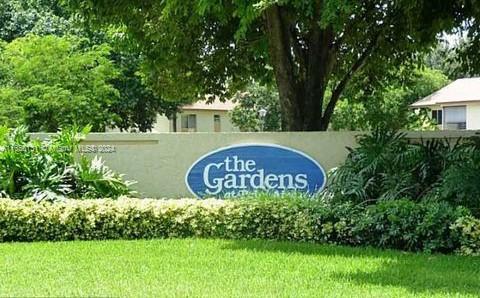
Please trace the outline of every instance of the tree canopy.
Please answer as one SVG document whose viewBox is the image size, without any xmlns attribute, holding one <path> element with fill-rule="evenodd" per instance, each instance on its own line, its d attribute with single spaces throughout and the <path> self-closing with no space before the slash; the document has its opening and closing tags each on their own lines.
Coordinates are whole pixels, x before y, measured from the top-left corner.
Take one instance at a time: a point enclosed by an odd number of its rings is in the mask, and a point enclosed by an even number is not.
<svg viewBox="0 0 480 298">
<path fill-rule="evenodd" d="M 91 124 L 94 131 L 103 131 L 114 123 L 116 115 L 109 110 L 110 106 L 116 104 L 120 98 L 118 92 L 110 82 L 120 74 L 109 58 L 110 48 L 106 45 L 99 45 L 89 48 L 82 47 L 80 39 L 75 37 L 63 38 L 52 36 L 41 37 L 30 35 L 5 44 L 0 54 L 0 66 L 3 70 L 0 87 L 0 96 L 3 100 L 0 118 L 9 126 L 16 126 L 20 124 L 26 124 L 31 131 L 37 131 L 56 132 L 59 128 L 74 125 L 84 126 Z M 13 112 L 18 113 L 15 117 L 11 117 Z M 5 109 L 5 103 L 9 104 Z"/>
<path fill-rule="evenodd" d="M 418 114 L 413 111 L 408 105 L 440 89 L 449 83 L 449 78 L 439 71 L 428 68 L 418 68 L 408 69 L 402 68 L 389 70 L 396 74 L 373 83 L 373 87 L 361 89 L 358 82 L 351 84 L 349 88 L 355 90 L 347 90 L 341 99 L 335 112 L 332 121 L 332 129 L 337 130 L 367 131 L 379 128 L 384 128 L 388 130 L 397 130 L 401 129 L 416 130 L 428 130 L 435 129 L 434 123 L 427 117 L 423 110 Z M 360 83 L 365 84 L 365 80 Z"/>
<path fill-rule="evenodd" d="M 17 38 L 26 36 L 27 34 L 46 35 L 53 35 L 62 36 L 66 34 L 77 32 L 79 28 L 75 26 L 75 22 L 68 11 L 55 0 L 10 0 L 0 2 L 0 39 L 9 42 Z"/>
<path fill-rule="evenodd" d="M 111 98 L 112 105 L 102 112 L 106 118 L 110 118 L 112 122 L 108 121 L 110 125 L 124 131 L 147 131 L 151 130 L 156 120 L 158 113 L 169 116 L 176 111 L 179 103 L 164 101 L 147 86 L 141 69 L 144 59 L 141 50 L 124 35 L 120 27 L 93 28 L 80 16 L 68 10 L 58 0 L 9 0 L 0 3 L 0 39 L 9 44 L 27 36 L 33 41 L 33 36 L 58 37 L 54 42 L 71 42 L 73 36 L 76 44 L 75 50 L 88 52 L 95 47 L 109 47 L 108 53 L 103 57 L 109 59 L 118 74 L 110 82 L 116 90 L 117 95 Z M 0 115 L 1 123 L 13 126 L 25 124 L 25 105 L 11 105 L 18 102 L 19 94 L 25 92 L 38 83 L 29 80 L 14 90 L 5 81 L 0 85 L 2 89 Z M 48 123 L 50 119 L 45 118 L 38 118 L 35 126 L 29 128 L 37 130 L 52 129 L 58 124 Z M 51 47 L 41 48 L 44 44 L 40 42 L 37 46 L 38 55 L 45 50 L 45 57 L 52 57 Z M 54 96 L 48 97 L 42 97 L 43 107 L 61 99 Z M 53 65 L 43 64 L 44 68 L 57 68 L 59 61 L 45 59 L 44 63 L 53 63 Z M 62 72 L 51 72 L 62 88 L 63 83 Z M 46 111 L 35 110 L 39 105 L 29 106 L 29 113 L 40 115 Z M 36 47 L 24 41 L 17 43 L 17 47 Z M 73 60 L 63 66 L 67 69 L 78 67 Z M 6 60 L 0 67 L 0 76 L 2 76 L 2 68 L 7 67 Z M 94 125 L 93 130 L 104 129 L 104 124 L 98 126 Z M 60 126 L 73 121 L 70 120 L 60 124 Z M 77 119 L 76 122 L 82 122 L 86 119 Z M 100 102 L 104 97 L 99 96 Z M 65 95 L 60 92 L 59 97 Z M 74 61 L 82 63 L 79 59 Z M 66 96 L 64 102 L 68 103 Z"/>
<path fill-rule="evenodd" d="M 224 96 L 240 89 L 252 79 L 261 82 L 275 81 L 279 94 L 284 126 L 286 130 L 327 130 L 338 100 L 352 80 L 363 75 L 364 71 L 381 73 L 387 64 L 397 65 L 416 58 L 417 53 L 434 45 L 439 34 L 463 27 L 471 32 L 472 38 L 478 38 L 478 26 L 479 4 L 472 0 L 447 0 L 443 1 L 415 0 L 392 1 L 388 0 L 287 0 L 283 1 L 261 0 L 252 1 L 182 0 L 161 1 L 151 0 L 136 1 L 130 0 L 114 0 L 82 1 L 64 0 L 94 22 L 123 24 L 133 37 L 141 44 L 148 59 L 148 80 L 156 92 L 169 99 L 184 99 L 206 94 Z"/>
</svg>

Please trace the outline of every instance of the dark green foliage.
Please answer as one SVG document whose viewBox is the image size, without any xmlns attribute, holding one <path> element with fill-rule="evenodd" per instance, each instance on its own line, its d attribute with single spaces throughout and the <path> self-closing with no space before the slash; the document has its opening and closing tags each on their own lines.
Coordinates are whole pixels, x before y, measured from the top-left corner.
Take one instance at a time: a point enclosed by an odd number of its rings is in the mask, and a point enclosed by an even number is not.
<svg viewBox="0 0 480 298">
<path fill-rule="evenodd" d="M 91 128 L 87 127 L 81 131 L 74 129 L 64 130 L 47 141 L 31 140 L 24 126 L 11 131 L 2 126 L 0 136 L 0 192 L 2 196 L 16 199 L 33 198 L 37 200 L 54 200 L 67 197 L 76 198 L 86 198 L 109 197 L 115 198 L 119 196 L 133 194 L 129 188 L 130 182 L 123 181 L 122 176 L 115 173 L 107 168 L 100 159 L 96 158 L 91 161 L 83 156 L 78 156 L 78 147 L 80 141 Z"/>
<path fill-rule="evenodd" d="M 354 234 L 358 236 L 362 245 L 370 245 L 382 248 L 398 248 L 406 250 L 432 252 L 450 252 L 459 247 L 459 239 L 452 236 L 450 227 L 460 218 L 469 214 L 467 210 L 460 207 L 456 208 L 445 202 L 426 202 L 418 203 L 408 200 L 400 200 L 380 202 L 375 205 L 369 206 L 359 218 L 354 228 Z"/>
<path fill-rule="evenodd" d="M 368 131 L 378 127 L 395 130 L 401 129 L 412 130 L 434 130 L 435 126 L 423 109 L 418 115 L 408 106 L 418 100 L 433 93 L 448 84 L 448 78 L 439 71 L 427 68 L 420 68 L 416 65 L 393 67 L 380 76 L 374 71 L 367 72 L 360 78 L 353 81 L 342 97 L 333 116 L 331 128 L 337 130 Z"/>
<path fill-rule="evenodd" d="M 136 39 L 149 61 L 148 78 L 154 90 L 166 98 L 173 99 L 191 98 L 199 94 L 212 94 L 222 96 L 228 92 L 240 90 L 252 79 L 263 82 L 275 80 L 278 87 L 284 130 L 327 130 L 339 98 L 353 80 L 365 77 L 364 71 L 372 71 L 381 77 L 389 68 L 418 59 L 417 53 L 435 45 L 440 34 L 460 28 L 477 32 L 476 22 L 479 9 L 478 1 L 449 0 L 441 1 L 413 0 L 401 1 L 359 0 L 343 1 L 333 0 L 311 1 L 221 1 L 207 0 L 185 1 L 181 0 L 163 1 L 152 0 L 136 1 L 116 1 L 110 0 L 88 1 L 64 0 L 73 8 L 97 23 L 120 24 L 126 27 L 128 33 Z"/>
<path fill-rule="evenodd" d="M 330 176 L 330 181 L 327 192 L 331 192 L 347 199 L 357 202 L 373 203 L 378 200 L 386 200 L 407 197 L 415 198 L 426 189 L 431 187 L 431 180 L 437 180 L 440 173 L 432 164 L 428 163 L 428 159 L 436 159 L 436 154 L 443 154 L 437 151 L 444 144 L 440 141 L 433 141 L 420 144 L 412 144 L 407 141 L 404 134 L 376 129 L 371 134 L 358 137 L 358 148 L 349 148 L 350 152 L 344 165 L 333 170 Z"/>
<path fill-rule="evenodd" d="M 120 69 L 120 74 L 113 82 L 114 87 L 118 90 L 120 99 L 116 104 L 111 106 L 109 110 L 118 116 L 114 121 L 114 126 L 119 128 L 122 131 L 127 131 L 146 132 L 151 130 L 157 119 L 157 115 L 160 114 L 170 117 L 177 112 L 180 102 L 168 101 L 163 100 L 145 85 L 141 75 L 141 70 L 142 60 L 141 55 L 127 49 L 120 49 L 121 46 L 117 40 L 112 56 L 113 63 Z"/>
<path fill-rule="evenodd" d="M 469 208 L 474 214 L 480 214 L 480 179 L 478 173 L 480 173 L 480 148 L 473 139 L 460 139 L 456 141 L 450 141 L 446 139 L 433 139 L 416 142 L 409 141 L 403 133 L 378 129 L 369 134 L 358 137 L 358 148 L 349 148 L 350 152 L 344 164 L 332 171 L 326 193 L 336 199 L 342 199 L 364 204 L 372 204 L 378 201 L 391 200 L 406 197 L 418 201 L 426 198 L 447 201 L 456 206 L 460 205 Z"/>
<path fill-rule="evenodd" d="M 466 206 L 476 215 L 480 215 L 480 146 L 470 143 L 466 146 L 463 146 L 449 156 L 449 165 L 442 174 L 441 182 L 436 190 L 435 194 L 442 199 L 449 201 L 454 204 Z"/>
</svg>

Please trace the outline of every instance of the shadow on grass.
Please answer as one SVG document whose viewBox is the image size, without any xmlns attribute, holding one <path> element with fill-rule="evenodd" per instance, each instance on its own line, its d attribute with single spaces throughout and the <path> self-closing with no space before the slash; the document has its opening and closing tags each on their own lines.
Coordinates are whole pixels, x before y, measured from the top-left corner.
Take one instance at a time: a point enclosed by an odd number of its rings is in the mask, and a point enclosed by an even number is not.
<svg viewBox="0 0 480 298">
<path fill-rule="evenodd" d="M 362 271 L 361 267 L 354 272 L 334 272 L 329 276 L 341 282 L 352 282 L 361 285 L 372 285 L 390 287 L 401 287 L 413 293 L 448 294 L 461 294 L 480 295 L 480 257 L 467 257 L 440 255 L 415 254 L 389 250 L 380 250 L 368 248 L 357 248 L 299 243 L 295 243 L 260 241 L 234 241 L 223 249 L 242 250 L 251 250 L 259 252 L 273 252 L 291 254 L 299 254 L 317 256 L 340 257 L 359 260 L 375 259 L 380 261 L 381 265 L 379 269 L 372 272 Z"/>
</svg>

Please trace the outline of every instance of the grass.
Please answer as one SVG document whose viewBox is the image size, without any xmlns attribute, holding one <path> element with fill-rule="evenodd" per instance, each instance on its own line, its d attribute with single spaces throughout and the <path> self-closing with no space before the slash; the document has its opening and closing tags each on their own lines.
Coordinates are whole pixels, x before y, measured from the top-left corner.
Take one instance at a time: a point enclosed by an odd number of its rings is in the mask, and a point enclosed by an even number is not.
<svg viewBox="0 0 480 298">
<path fill-rule="evenodd" d="M 297 243 L 286 243 L 259 241 L 232 241 L 220 240 L 178 239 L 173 240 L 22 243 L 0 244 L 0 296 L 133 296 L 137 297 L 182 296 L 222 297 L 229 296 L 255 297 L 276 296 L 349 297 L 476 297 L 480 294 L 480 258 L 433 255 L 421 255 L 361 248 L 350 248 Z"/>
</svg>

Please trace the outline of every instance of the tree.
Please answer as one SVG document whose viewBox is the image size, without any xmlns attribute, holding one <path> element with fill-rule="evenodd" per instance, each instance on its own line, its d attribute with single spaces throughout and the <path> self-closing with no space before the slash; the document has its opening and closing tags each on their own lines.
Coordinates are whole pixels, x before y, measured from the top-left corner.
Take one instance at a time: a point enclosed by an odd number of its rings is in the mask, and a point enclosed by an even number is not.
<svg viewBox="0 0 480 298">
<path fill-rule="evenodd" d="M 281 127 L 280 107 L 279 103 L 278 92 L 267 86 L 262 86 L 257 83 L 250 84 L 244 92 L 239 92 L 235 95 L 234 100 L 237 104 L 235 108 L 231 112 L 231 118 L 234 125 L 242 131 L 279 131 Z M 259 114 L 261 109 L 265 109 L 267 113 L 262 120 Z"/>
<path fill-rule="evenodd" d="M 478 73 L 478 69 L 472 68 L 469 62 L 471 59 L 462 62 L 462 56 L 466 57 L 463 52 L 469 48 L 469 41 L 461 37 L 454 45 L 444 41 L 439 42 L 432 50 L 425 55 L 425 64 L 429 67 L 441 71 L 452 80 L 474 76 Z"/>
<path fill-rule="evenodd" d="M 375 88 L 362 90 L 358 87 L 359 82 L 353 84 L 349 87 L 357 91 L 347 91 L 345 96 L 340 101 L 332 121 L 332 128 L 335 130 L 372 130 L 380 127 L 393 130 L 406 129 L 414 130 L 419 129 L 434 129 L 434 125 L 424 113 L 416 114 L 408 107 L 412 103 L 440 89 L 449 83 L 449 79 L 440 71 L 427 68 L 420 68 L 416 67 L 412 69 L 407 68 L 395 69 L 389 70 L 394 76 L 387 76 L 382 80 L 369 84 Z"/>
<path fill-rule="evenodd" d="M 146 0 L 142 1 L 122 0 L 80 1 L 66 0 L 70 5 L 97 22 L 125 24 L 132 35 L 142 44 L 150 60 L 151 69 L 149 78 L 153 87 L 167 98 L 172 99 L 211 94 L 223 96 L 226 92 L 241 89 L 252 78 L 263 82 L 274 78 L 279 92 L 284 128 L 288 130 L 323 130 L 327 129 L 338 101 L 348 84 L 367 67 L 373 67 L 380 73 L 386 64 L 397 65 L 406 60 L 413 59 L 416 53 L 434 44 L 439 33 L 465 24 L 474 30 L 475 26 L 463 22 L 478 12 L 478 4 L 472 0 L 450 0 L 440 1 L 418 0 L 393 1 L 381 0 L 288 0 L 282 1 L 262 0 L 254 1 L 178 0 L 166 1 Z"/>
<path fill-rule="evenodd" d="M 38 35 L 56 35 L 60 36 L 77 31 L 73 20 L 68 11 L 55 0 L 9 0 L 0 2 L 0 39 L 9 42 L 17 38 L 25 36 L 30 33 Z"/>
<path fill-rule="evenodd" d="M 158 112 L 169 116 L 175 111 L 180 103 L 164 101 L 158 96 L 146 85 L 141 73 L 142 57 L 141 51 L 131 46 L 131 42 L 125 38 L 116 38 L 116 36 L 122 36 L 120 28 L 105 28 L 105 30 L 94 30 L 80 17 L 67 10 L 57 0 L 11 0 L 0 3 L 0 38 L 8 42 L 32 34 L 39 36 L 53 35 L 61 37 L 66 36 L 75 36 L 80 38 L 79 47 L 87 49 L 97 45 L 109 44 L 111 48 L 110 53 L 110 58 L 120 73 L 113 82 L 114 87 L 118 90 L 120 98 L 115 105 L 110 106 L 106 113 L 115 113 L 113 125 L 123 131 L 138 131 L 145 132 L 151 129 L 156 120 Z M 1 121 L 10 125 L 21 124 L 23 118 L 17 115 L 15 120 L 5 118 Z M 6 113 L 5 117 L 15 115 L 14 108 L 10 113 Z M 2 104 L 10 101 L 3 98 Z"/>
<path fill-rule="evenodd" d="M 162 114 L 170 118 L 178 112 L 180 102 L 166 101 L 152 91 L 145 83 L 141 69 L 143 59 L 140 53 L 123 46 L 125 45 L 121 42 L 111 40 L 110 43 L 115 48 L 111 56 L 114 64 L 119 68 L 120 74 L 113 82 L 114 87 L 119 91 L 120 99 L 116 104 L 110 107 L 110 111 L 117 115 L 113 125 L 123 131 L 133 131 L 146 132 L 151 130 L 157 119 L 157 114 Z"/>
<path fill-rule="evenodd" d="M 110 82 L 117 77 L 118 71 L 109 59 L 110 51 L 108 45 L 99 45 L 89 48 L 81 47 L 82 40 L 74 37 L 38 36 L 29 35 L 23 38 L 19 38 L 5 45 L 0 54 L 0 69 L 4 70 L 0 92 L 0 99 L 9 100 L 10 106 L 4 100 L 0 109 L 0 119 L 4 119 L 4 123 L 12 125 L 23 123 L 27 125 L 31 131 L 39 131 L 54 132 L 63 127 L 75 125 L 84 126 L 91 124 L 94 131 L 104 131 L 106 127 L 111 126 L 117 116 L 109 111 L 109 107 L 116 104 L 119 100 L 118 92 Z M 16 117 L 12 117 L 12 107 L 21 107 L 21 111 Z"/>
</svg>

